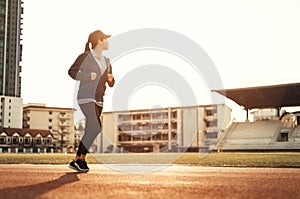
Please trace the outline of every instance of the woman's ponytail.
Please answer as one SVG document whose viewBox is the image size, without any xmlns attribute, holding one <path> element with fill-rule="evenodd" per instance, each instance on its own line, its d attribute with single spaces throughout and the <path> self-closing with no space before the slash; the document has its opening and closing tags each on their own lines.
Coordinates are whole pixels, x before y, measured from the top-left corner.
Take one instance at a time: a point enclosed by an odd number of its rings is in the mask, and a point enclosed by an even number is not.
<svg viewBox="0 0 300 199">
<path fill-rule="evenodd" d="M 90 47 L 89 43 L 91 42 L 88 41 L 85 46 L 85 51 L 90 51 Z"/>
</svg>

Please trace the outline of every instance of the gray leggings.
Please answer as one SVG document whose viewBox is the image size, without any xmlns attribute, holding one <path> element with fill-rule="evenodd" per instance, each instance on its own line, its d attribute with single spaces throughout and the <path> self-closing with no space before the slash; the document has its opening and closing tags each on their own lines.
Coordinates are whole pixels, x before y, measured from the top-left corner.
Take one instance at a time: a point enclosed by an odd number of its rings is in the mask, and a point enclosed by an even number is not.
<svg viewBox="0 0 300 199">
<path fill-rule="evenodd" d="M 79 156 L 82 154 L 85 155 L 88 153 L 88 150 L 93 143 L 98 134 L 101 132 L 101 123 L 100 118 L 102 111 L 103 108 L 97 105 L 93 102 L 89 102 L 91 103 L 79 104 L 80 108 L 84 115 L 86 119 L 86 122 L 84 134 L 81 140 L 76 154 Z"/>
</svg>

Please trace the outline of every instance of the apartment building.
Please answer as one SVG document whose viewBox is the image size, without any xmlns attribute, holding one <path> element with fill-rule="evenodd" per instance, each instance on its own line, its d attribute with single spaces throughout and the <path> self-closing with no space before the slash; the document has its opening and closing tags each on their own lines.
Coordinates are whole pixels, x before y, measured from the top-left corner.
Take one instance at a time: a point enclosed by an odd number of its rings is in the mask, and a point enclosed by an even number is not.
<svg viewBox="0 0 300 199">
<path fill-rule="evenodd" d="M 74 152 L 77 146 L 75 146 L 76 140 L 76 134 L 74 120 L 74 113 L 75 109 L 71 108 L 48 107 L 44 104 L 28 104 L 23 106 L 23 129 L 33 129 L 50 130 L 53 135 L 54 139 L 54 147 L 55 151 L 60 152 Z"/>
<path fill-rule="evenodd" d="M 22 27 L 22 20 L 21 16 L 23 12 L 22 1 L 20 0 L 0 0 L 0 95 L 19 97 L 21 96 L 21 79 L 20 75 L 21 71 L 20 61 L 22 60 L 22 47 L 21 43 Z"/>
<path fill-rule="evenodd" d="M 123 111 L 111 112 L 106 112 L 102 114 L 103 132 L 96 140 L 97 152 L 157 152 L 172 151 L 176 152 L 187 151 L 198 151 L 202 149 L 212 148 L 217 141 L 219 135 L 227 126 L 230 121 L 231 115 L 231 109 L 227 106 L 223 104 L 209 105 L 186 107 L 180 107 L 153 109 Z"/>
<path fill-rule="evenodd" d="M 0 96 L 0 127 L 7 128 L 22 128 L 22 115 L 23 117 L 22 108 L 23 104 L 22 102 L 22 98 L 16 97 L 4 96 Z"/>
</svg>

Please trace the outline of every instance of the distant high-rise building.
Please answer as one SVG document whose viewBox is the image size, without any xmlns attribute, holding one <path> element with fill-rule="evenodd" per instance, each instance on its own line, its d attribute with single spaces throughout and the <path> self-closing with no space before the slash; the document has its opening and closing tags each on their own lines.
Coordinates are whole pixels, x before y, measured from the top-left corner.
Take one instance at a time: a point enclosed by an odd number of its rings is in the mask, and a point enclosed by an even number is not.
<svg viewBox="0 0 300 199">
<path fill-rule="evenodd" d="M 20 75 L 21 69 L 20 63 L 22 56 L 22 49 L 21 40 L 22 30 L 21 26 L 22 24 L 22 20 L 21 16 L 23 13 L 22 0 L 0 0 L 0 95 L 6 96 L 21 97 L 21 79 Z"/>
</svg>

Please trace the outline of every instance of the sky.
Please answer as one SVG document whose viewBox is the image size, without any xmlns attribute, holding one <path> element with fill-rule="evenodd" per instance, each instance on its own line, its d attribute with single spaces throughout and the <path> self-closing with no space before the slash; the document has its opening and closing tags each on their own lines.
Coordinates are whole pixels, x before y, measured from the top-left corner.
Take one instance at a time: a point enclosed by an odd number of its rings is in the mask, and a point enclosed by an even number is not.
<svg viewBox="0 0 300 199">
<path fill-rule="evenodd" d="M 118 0 L 105 1 L 101 0 L 26 0 L 24 4 L 22 45 L 23 44 L 22 70 L 21 74 L 22 80 L 21 96 L 24 103 L 42 103 L 53 107 L 74 107 L 74 95 L 75 81 L 68 76 L 67 71 L 78 55 L 82 53 L 89 34 L 93 31 L 99 29 L 108 34 L 119 35 L 125 32 L 143 28 L 150 28 L 165 29 L 177 32 L 197 43 L 207 54 L 213 62 L 220 76 L 225 89 L 291 83 L 299 82 L 300 62 L 300 1 L 296 0 L 208 0 L 128 0 L 124 1 Z M 136 67 L 153 63 L 171 66 L 180 70 L 188 67 L 181 59 L 164 52 L 149 50 L 129 54 L 116 61 L 112 64 L 116 81 L 116 84 Z M 174 93 L 160 85 L 145 85 L 132 92 L 128 107 L 132 109 L 166 106 L 176 106 L 179 102 Z M 204 104 L 210 103 L 199 91 L 208 92 L 201 78 L 193 77 L 193 71 L 184 70 L 187 74 L 181 73 L 197 94 L 197 103 Z M 111 111 L 114 88 L 106 90 L 105 105 L 104 111 Z M 229 100 L 228 104 L 234 109 L 239 107 Z M 193 83 L 194 79 L 198 84 Z"/>
</svg>

